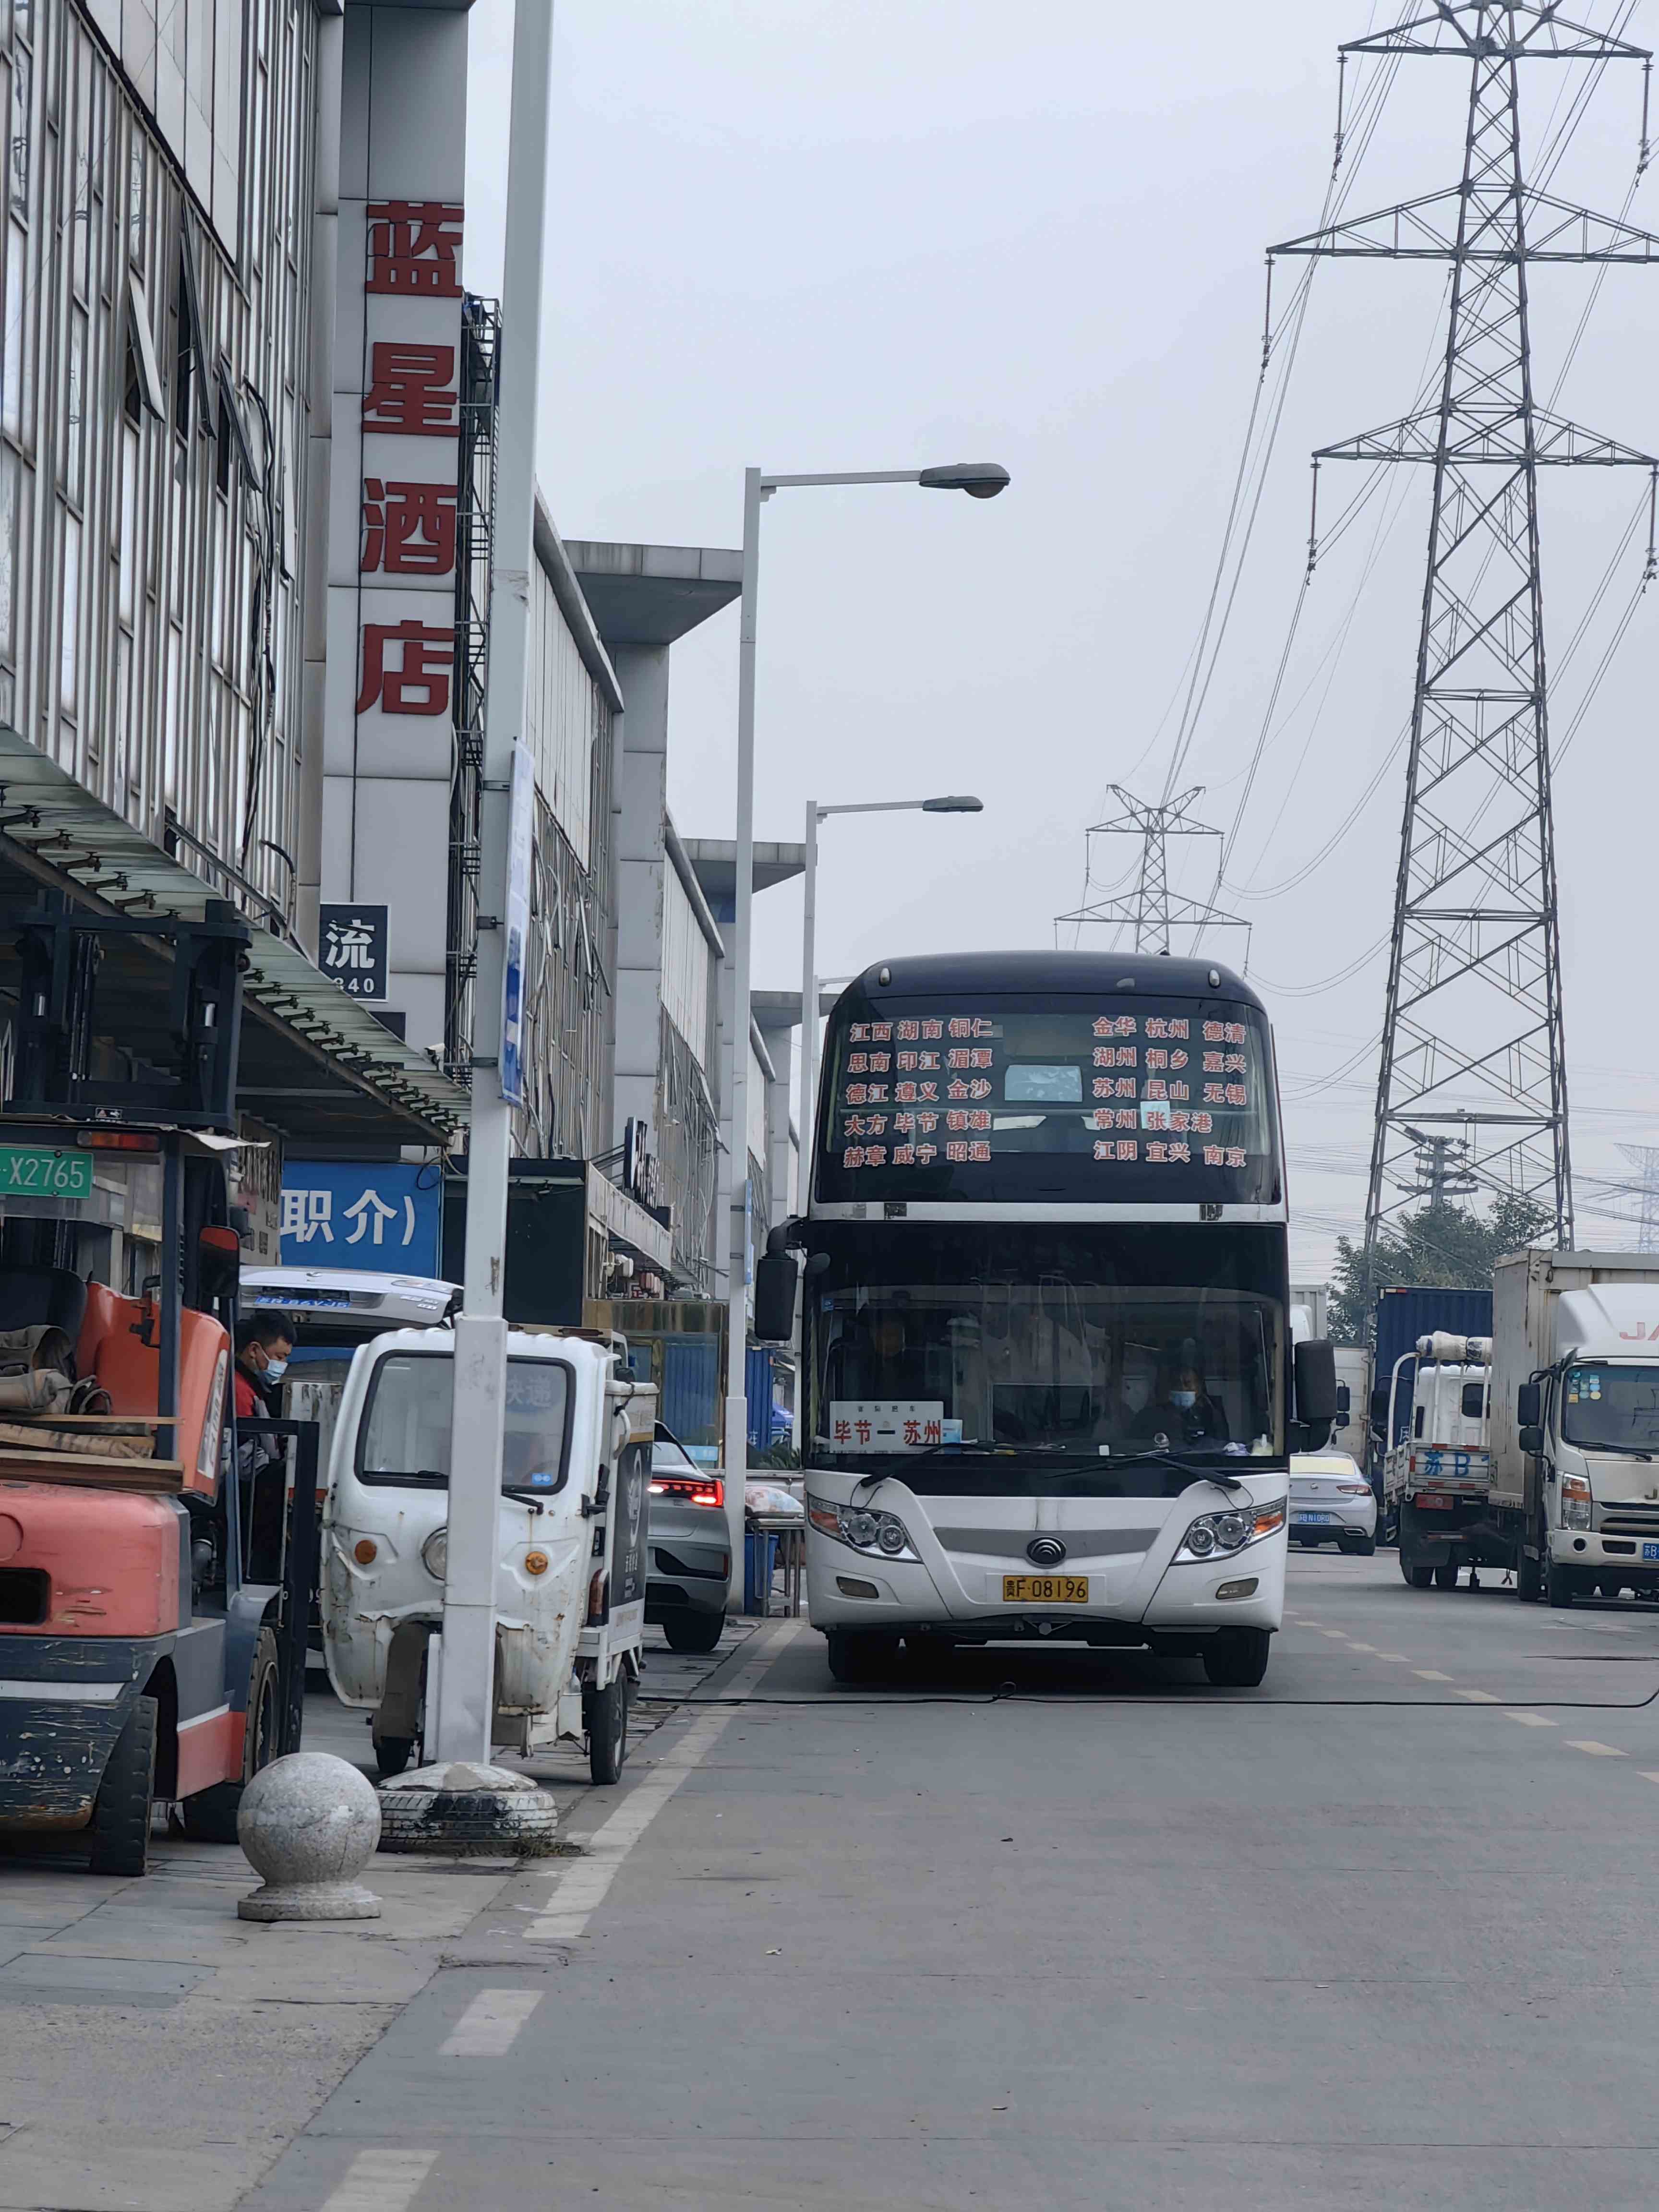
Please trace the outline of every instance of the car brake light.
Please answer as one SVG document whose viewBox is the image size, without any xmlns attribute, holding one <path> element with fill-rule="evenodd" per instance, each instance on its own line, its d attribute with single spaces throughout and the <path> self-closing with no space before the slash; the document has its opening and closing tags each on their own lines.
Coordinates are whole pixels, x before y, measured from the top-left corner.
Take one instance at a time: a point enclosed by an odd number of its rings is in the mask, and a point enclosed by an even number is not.
<svg viewBox="0 0 1659 2212">
<path fill-rule="evenodd" d="M 659 1475 L 653 1475 L 649 1487 L 652 1494 L 670 1497 L 697 1505 L 719 1508 L 724 1505 L 724 1483 L 722 1478 L 698 1475 L 694 1477 Z"/>
</svg>

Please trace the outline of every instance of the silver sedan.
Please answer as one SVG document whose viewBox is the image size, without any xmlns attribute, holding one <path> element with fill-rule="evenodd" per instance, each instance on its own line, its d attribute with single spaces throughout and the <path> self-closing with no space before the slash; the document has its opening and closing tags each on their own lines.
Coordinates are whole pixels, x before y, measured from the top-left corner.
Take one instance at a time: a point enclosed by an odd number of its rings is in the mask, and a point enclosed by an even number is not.
<svg viewBox="0 0 1659 2212">
<path fill-rule="evenodd" d="M 1372 1488 L 1352 1459 L 1344 1452 L 1328 1451 L 1291 1455 L 1289 1477 L 1290 1542 L 1309 1547 L 1334 1542 L 1344 1553 L 1370 1555 L 1376 1549 L 1377 1509 Z"/>
</svg>

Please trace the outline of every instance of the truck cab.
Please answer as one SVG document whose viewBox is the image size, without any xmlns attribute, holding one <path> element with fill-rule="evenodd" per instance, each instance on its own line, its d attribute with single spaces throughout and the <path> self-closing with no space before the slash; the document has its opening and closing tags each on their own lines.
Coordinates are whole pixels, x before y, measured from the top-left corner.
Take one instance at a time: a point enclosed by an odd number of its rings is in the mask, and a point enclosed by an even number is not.
<svg viewBox="0 0 1659 2212">
<path fill-rule="evenodd" d="M 1564 1293 L 1555 1304 L 1554 1361 L 1516 1389 L 1518 1443 L 1536 1469 L 1532 1489 L 1546 1592 L 1551 1604 L 1565 1607 L 1579 1596 L 1659 1594 L 1659 1285 L 1597 1285 Z"/>
<path fill-rule="evenodd" d="M 1490 1418 L 1492 1340 L 1437 1331 L 1419 1338 L 1413 1352 L 1396 1361 L 1390 1389 L 1397 1398 L 1411 1367 L 1412 1409 L 1404 1436 L 1387 1451 L 1382 1485 L 1387 1511 L 1397 1522 L 1401 1576 L 1413 1588 L 1454 1587 L 1462 1565 L 1506 1565 L 1487 1513 L 1491 1482 Z M 1397 1425 L 1391 1404 L 1387 1433 L 1395 1435 Z"/>
</svg>

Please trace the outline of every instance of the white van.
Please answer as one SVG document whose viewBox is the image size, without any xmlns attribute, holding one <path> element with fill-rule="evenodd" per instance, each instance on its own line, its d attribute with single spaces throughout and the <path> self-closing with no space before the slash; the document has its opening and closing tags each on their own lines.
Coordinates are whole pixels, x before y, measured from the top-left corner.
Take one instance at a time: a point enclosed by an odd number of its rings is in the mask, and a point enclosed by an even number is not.
<svg viewBox="0 0 1659 2212">
<path fill-rule="evenodd" d="M 628 1697 L 641 1671 L 654 1391 L 618 1371 L 614 1345 L 573 1333 L 511 1333 L 508 1340 L 497 1601 L 495 1743 L 525 1753 L 561 1735 L 586 1736 L 596 1782 L 616 1781 L 625 1755 Z M 444 1328 L 390 1330 L 356 1349 L 343 1391 L 331 1454 L 319 1585 L 324 1646 L 330 1679 L 343 1703 L 374 1711 L 374 1745 L 382 1774 L 398 1774 L 410 1762 L 425 1723 L 427 1643 L 442 1625 L 454 1339 Z"/>
</svg>

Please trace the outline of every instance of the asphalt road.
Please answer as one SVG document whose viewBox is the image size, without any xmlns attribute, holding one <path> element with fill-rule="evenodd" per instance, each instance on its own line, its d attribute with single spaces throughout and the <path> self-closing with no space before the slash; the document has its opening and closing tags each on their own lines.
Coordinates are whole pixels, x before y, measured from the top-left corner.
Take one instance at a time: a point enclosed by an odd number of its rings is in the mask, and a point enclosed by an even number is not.
<svg viewBox="0 0 1659 2212">
<path fill-rule="evenodd" d="M 586 1798 L 575 1831 L 618 1814 L 590 1856 L 505 1890 L 248 2199 L 259 2212 L 437 2212 L 477 2205 L 954 2207 L 968 2204 L 1200 2208 L 1651 2206 L 1659 2130 L 1650 2087 L 1659 2013 L 1651 1948 L 1659 1799 L 1659 1609 L 1522 1607 L 1504 1590 L 1412 1592 L 1387 1553 L 1370 1561 L 1292 1558 L 1291 1614 L 1261 1691 L 1216 1694 L 1194 1668 L 1043 1651 L 988 1653 L 872 1692 L 833 1690 L 816 1635 L 775 1623 L 710 1681 L 749 1701 L 688 1711 L 650 1739 L 625 1790 Z"/>
</svg>

